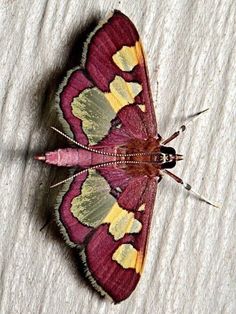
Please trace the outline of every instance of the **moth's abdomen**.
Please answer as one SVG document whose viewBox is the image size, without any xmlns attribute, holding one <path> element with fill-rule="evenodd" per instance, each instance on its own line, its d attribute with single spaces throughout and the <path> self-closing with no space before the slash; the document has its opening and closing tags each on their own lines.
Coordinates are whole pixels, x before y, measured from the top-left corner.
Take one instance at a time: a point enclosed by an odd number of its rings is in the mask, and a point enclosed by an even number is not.
<svg viewBox="0 0 236 314">
<path fill-rule="evenodd" d="M 83 149 L 66 148 L 64 149 L 59 149 L 55 151 L 47 152 L 45 155 L 45 159 L 44 161 L 48 164 L 65 167 L 80 167 L 85 168 L 106 162 L 114 161 L 114 157 L 109 156 L 105 156 L 101 154 L 94 153 Z"/>
</svg>

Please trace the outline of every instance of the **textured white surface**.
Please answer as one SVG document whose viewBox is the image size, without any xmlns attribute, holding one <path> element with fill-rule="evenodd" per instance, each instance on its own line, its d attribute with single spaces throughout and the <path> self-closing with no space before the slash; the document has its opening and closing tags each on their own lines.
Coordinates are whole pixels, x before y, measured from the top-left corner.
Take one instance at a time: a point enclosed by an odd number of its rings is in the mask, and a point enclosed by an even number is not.
<svg viewBox="0 0 236 314">
<path fill-rule="evenodd" d="M 236 75 L 236 4 L 234 0 L 223 1 L 217 0 L 174 0 L 112 1 L 92 0 L 42 1 L 31 0 L 12 1 L 2 0 L 0 7 L 0 133 L 1 141 L 0 152 L 1 226 L 0 230 L 1 252 L 1 301 L 0 313 L 9 313 L 188 313 L 236 313 L 236 216 L 235 212 L 236 196 L 235 183 Z M 31 159 L 35 153 L 59 146 L 61 140 L 48 127 L 57 120 L 49 108 L 52 104 L 51 100 L 56 86 L 69 66 L 78 63 L 76 48 L 70 53 L 76 42 L 81 48 L 81 42 L 77 38 L 93 20 L 97 20 L 113 8 L 120 9 L 131 18 L 139 30 L 146 51 L 151 83 L 161 136 L 165 136 L 176 130 L 189 116 L 207 107 L 211 109 L 172 144 L 186 159 L 173 170 L 197 190 L 213 200 L 222 204 L 222 209 L 216 209 L 188 194 L 168 178 L 163 179 L 159 187 L 154 214 L 148 254 L 142 279 L 136 290 L 128 300 L 118 305 L 111 304 L 109 300 L 102 300 L 87 286 L 79 275 L 70 249 L 66 247 L 52 224 L 40 232 L 50 210 L 48 203 L 48 186 L 63 176 L 62 171 L 51 169 Z M 68 60 L 72 54 L 74 59 Z"/>
</svg>

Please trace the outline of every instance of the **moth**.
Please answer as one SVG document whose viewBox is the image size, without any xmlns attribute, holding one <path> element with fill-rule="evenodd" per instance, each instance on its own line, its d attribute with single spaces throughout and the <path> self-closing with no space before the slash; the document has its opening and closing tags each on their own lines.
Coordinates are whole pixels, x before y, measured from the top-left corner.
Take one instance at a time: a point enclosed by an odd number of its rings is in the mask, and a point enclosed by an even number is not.
<svg viewBox="0 0 236 314">
<path fill-rule="evenodd" d="M 76 168 L 75 174 L 70 178 L 63 181 L 65 186 L 56 213 L 56 220 L 67 243 L 77 249 L 84 266 L 86 275 L 95 289 L 103 296 L 108 295 L 117 303 L 129 297 L 136 287 L 143 270 L 157 187 L 157 185 L 165 173 L 189 190 L 192 188 L 168 170 L 176 165 L 177 161 L 182 159 L 182 155 L 176 154 L 175 149 L 166 145 L 185 130 L 185 125 L 164 141 L 157 131 L 157 126 L 143 49 L 137 30 L 129 18 L 119 11 L 115 11 L 108 19 L 99 24 L 86 42 L 81 66 L 70 70 L 59 89 L 57 103 L 60 113 L 60 117 L 66 134 L 56 130 L 76 145 L 72 147 L 52 151 L 36 158 L 52 165 Z"/>
</svg>

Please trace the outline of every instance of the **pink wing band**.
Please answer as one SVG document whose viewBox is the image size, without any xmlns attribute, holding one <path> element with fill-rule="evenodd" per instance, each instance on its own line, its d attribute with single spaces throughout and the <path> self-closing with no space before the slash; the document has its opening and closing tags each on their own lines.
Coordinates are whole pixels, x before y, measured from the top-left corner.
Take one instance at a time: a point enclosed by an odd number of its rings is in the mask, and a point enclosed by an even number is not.
<svg viewBox="0 0 236 314">
<path fill-rule="evenodd" d="M 69 189 L 64 195 L 60 206 L 58 210 L 58 223 L 62 229 L 62 233 L 67 239 L 67 240 L 72 246 L 81 245 L 84 241 L 86 237 L 90 232 L 93 228 L 83 225 L 78 219 L 74 217 L 73 213 L 71 211 L 71 204 L 73 199 L 81 193 L 82 186 L 87 177 L 86 172 L 76 177 L 71 184 Z"/>
<path fill-rule="evenodd" d="M 83 70 L 77 69 L 68 75 L 67 83 L 63 86 L 59 95 L 60 99 L 59 105 L 63 113 L 63 118 L 67 121 L 70 126 L 76 140 L 84 145 L 88 145 L 88 141 L 87 137 L 84 133 L 81 124 L 81 120 L 75 117 L 72 112 L 72 108 L 71 104 L 72 104 L 74 98 L 78 96 L 84 89 L 90 88 L 94 86 L 92 82 L 87 78 Z"/>
</svg>

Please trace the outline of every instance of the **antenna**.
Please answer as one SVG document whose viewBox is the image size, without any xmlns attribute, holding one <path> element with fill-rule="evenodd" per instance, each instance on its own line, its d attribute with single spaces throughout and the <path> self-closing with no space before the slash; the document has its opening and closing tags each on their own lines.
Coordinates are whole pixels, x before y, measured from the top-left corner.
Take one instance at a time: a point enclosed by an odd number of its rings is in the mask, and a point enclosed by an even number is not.
<svg viewBox="0 0 236 314">
<path fill-rule="evenodd" d="M 64 133 L 56 128 L 52 126 L 51 125 L 51 129 L 52 129 L 70 141 L 76 145 L 88 151 L 90 151 L 94 153 L 110 156 L 119 157 L 139 156 L 148 155 L 152 155 L 157 153 L 149 152 L 129 153 L 127 154 L 111 153 L 98 150 L 88 146 L 82 144 L 76 141 L 70 137 L 68 136 Z"/>
<path fill-rule="evenodd" d="M 66 179 L 55 184 L 49 187 L 52 188 L 56 187 L 71 180 L 79 175 L 80 175 L 86 172 L 91 169 L 96 169 L 108 166 L 110 166 L 118 164 L 140 164 L 145 163 L 147 162 L 137 161 L 131 161 L 124 160 L 120 161 L 116 161 L 108 162 L 100 164 L 93 166 L 87 168 L 82 170 Z"/>
</svg>

